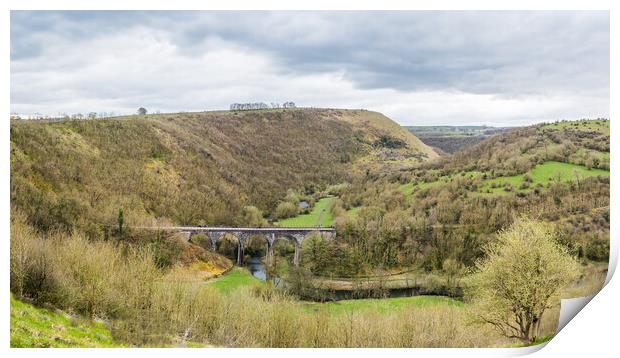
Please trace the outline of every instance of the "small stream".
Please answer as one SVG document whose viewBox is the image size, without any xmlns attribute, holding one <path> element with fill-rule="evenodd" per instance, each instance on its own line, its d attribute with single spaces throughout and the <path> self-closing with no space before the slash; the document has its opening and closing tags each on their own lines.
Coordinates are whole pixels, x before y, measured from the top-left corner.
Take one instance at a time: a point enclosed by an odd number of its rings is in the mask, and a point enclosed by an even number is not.
<svg viewBox="0 0 620 358">
<path fill-rule="evenodd" d="M 422 295 L 436 295 L 452 297 L 462 297 L 462 290 L 460 289 L 455 293 L 451 293 L 445 289 L 437 288 L 430 290 L 423 287 L 408 287 L 406 288 L 395 288 L 378 290 L 365 289 L 360 291 L 344 290 L 335 290 L 315 289 L 311 290 L 304 295 L 303 299 L 314 301 L 333 301 L 353 299 L 408 297 Z M 286 282 L 279 277 L 268 278 L 266 267 L 259 256 L 252 256 L 247 261 L 247 267 L 252 276 L 262 281 L 270 280 L 278 287 L 282 288 L 286 287 Z"/>
</svg>

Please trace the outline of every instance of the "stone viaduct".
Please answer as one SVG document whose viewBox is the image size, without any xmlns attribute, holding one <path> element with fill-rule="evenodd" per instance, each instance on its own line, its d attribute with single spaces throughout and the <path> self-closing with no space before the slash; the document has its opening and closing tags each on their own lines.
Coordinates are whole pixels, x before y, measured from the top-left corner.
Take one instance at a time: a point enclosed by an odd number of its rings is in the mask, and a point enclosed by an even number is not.
<svg viewBox="0 0 620 358">
<path fill-rule="evenodd" d="M 181 226 L 177 227 L 169 227 L 151 228 L 161 230 L 178 231 L 185 235 L 186 239 L 191 242 L 193 236 L 201 234 L 207 236 L 210 243 L 211 249 L 215 251 L 217 243 L 227 234 L 234 236 L 238 241 L 238 245 L 237 265 L 243 266 L 244 250 L 251 237 L 258 236 L 264 237 L 267 243 L 267 263 L 272 264 L 274 243 L 278 239 L 285 239 L 290 241 L 295 245 L 294 263 L 297 267 L 299 263 L 301 251 L 301 246 L 305 238 L 313 234 L 318 234 L 324 238 L 330 240 L 335 238 L 335 229 L 331 228 L 320 228 L 316 227 L 306 228 L 282 228 L 274 227 L 264 228 L 242 227 L 202 227 Z"/>
</svg>

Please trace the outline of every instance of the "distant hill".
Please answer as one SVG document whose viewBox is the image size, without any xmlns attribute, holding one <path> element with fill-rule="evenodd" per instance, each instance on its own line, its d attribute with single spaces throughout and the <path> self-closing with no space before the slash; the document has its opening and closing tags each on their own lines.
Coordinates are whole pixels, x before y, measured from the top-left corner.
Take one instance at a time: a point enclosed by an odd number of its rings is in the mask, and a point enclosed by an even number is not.
<svg viewBox="0 0 620 358">
<path fill-rule="evenodd" d="M 497 172 L 518 173 L 528 170 L 540 163 L 551 160 L 607 170 L 610 168 L 610 136 L 608 120 L 577 120 L 575 121 L 563 121 L 545 124 L 541 124 L 513 129 L 487 139 L 479 143 L 458 152 L 444 165 L 445 169 L 457 168 L 461 170 L 488 170 L 492 169 Z"/>
<path fill-rule="evenodd" d="M 144 224 L 156 221 L 183 224 L 235 225 L 244 223 L 243 206 L 255 205 L 265 214 L 270 213 L 289 189 L 312 191 L 345 181 L 369 171 L 380 171 L 390 167 L 405 167 L 437 157 L 436 153 L 408 131 L 379 113 L 362 110 L 318 109 L 275 109 L 269 110 L 204 112 L 119 117 L 113 119 L 52 122 L 11 121 L 11 204 L 26 215 L 30 224 L 41 230 L 78 228 L 98 236 L 104 224 L 115 225 L 121 208 L 128 224 Z"/>
<path fill-rule="evenodd" d="M 493 135 L 501 133 L 511 129 L 510 127 L 471 126 L 407 126 L 406 128 L 417 136 L 424 143 L 432 147 L 437 148 L 446 153 L 452 154 L 459 150 L 472 146 Z"/>
</svg>

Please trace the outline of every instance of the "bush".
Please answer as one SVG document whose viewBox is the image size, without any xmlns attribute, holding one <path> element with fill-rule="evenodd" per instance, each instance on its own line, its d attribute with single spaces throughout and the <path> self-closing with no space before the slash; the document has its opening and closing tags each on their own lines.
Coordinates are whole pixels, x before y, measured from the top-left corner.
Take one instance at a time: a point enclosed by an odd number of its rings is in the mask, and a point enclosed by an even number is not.
<svg viewBox="0 0 620 358">
<path fill-rule="evenodd" d="M 609 241 L 605 240 L 601 240 L 593 239 L 587 243 L 586 248 L 586 257 L 591 260 L 596 261 L 600 261 L 605 262 L 609 260 Z"/>
<path fill-rule="evenodd" d="M 209 238 L 206 234 L 196 234 L 191 236 L 191 242 L 206 249 L 211 249 L 211 242 Z"/>
<path fill-rule="evenodd" d="M 267 222 L 263 217 L 262 212 L 257 207 L 253 206 L 245 206 L 243 209 L 243 214 L 244 224 L 253 227 L 262 227 L 267 226 Z"/>
<path fill-rule="evenodd" d="M 326 191 L 328 195 L 341 196 L 346 190 L 350 188 L 350 184 L 346 183 L 342 183 L 340 184 L 332 185 L 328 187 L 327 187 Z"/>
<path fill-rule="evenodd" d="M 296 216 L 298 212 L 298 208 L 295 204 L 288 202 L 282 202 L 276 207 L 275 214 L 275 218 L 278 219 L 283 219 L 291 217 Z"/>
<path fill-rule="evenodd" d="M 381 147 L 394 149 L 403 148 L 407 146 L 406 142 L 398 138 L 388 135 L 383 135 L 372 144 L 376 147 Z"/>
<path fill-rule="evenodd" d="M 93 317 L 115 318 L 134 314 L 136 307 L 140 307 L 148 301 L 159 274 L 150 251 L 127 246 L 118 247 L 111 243 L 101 241 L 91 242 L 76 234 L 65 236 L 57 234 L 46 237 L 39 237 L 27 226 L 19 215 L 14 215 L 11 227 L 11 290 L 20 297 L 30 298 L 37 304 L 51 304 L 59 308 L 68 309 Z"/>
</svg>

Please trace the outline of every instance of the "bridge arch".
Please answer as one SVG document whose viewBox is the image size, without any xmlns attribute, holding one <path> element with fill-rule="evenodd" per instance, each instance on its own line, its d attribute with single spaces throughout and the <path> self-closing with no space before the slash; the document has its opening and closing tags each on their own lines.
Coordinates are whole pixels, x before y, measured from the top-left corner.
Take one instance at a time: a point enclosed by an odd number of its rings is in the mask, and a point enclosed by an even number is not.
<svg viewBox="0 0 620 358">
<path fill-rule="evenodd" d="M 335 230 L 332 228 L 241 228 L 216 227 L 170 227 L 169 230 L 178 230 L 185 234 L 190 242 L 193 235 L 200 234 L 207 235 L 211 244 L 211 249 L 215 251 L 217 248 L 217 244 L 227 233 L 233 236 L 238 240 L 237 261 L 237 265 L 242 266 L 244 257 L 244 251 L 251 236 L 263 236 L 267 242 L 267 259 L 270 265 L 273 261 L 273 250 L 276 239 L 284 239 L 294 243 L 295 251 L 293 262 L 297 267 L 300 261 L 302 244 L 306 238 L 313 234 L 318 234 L 327 239 L 335 239 Z"/>
</svg>

